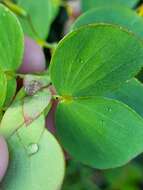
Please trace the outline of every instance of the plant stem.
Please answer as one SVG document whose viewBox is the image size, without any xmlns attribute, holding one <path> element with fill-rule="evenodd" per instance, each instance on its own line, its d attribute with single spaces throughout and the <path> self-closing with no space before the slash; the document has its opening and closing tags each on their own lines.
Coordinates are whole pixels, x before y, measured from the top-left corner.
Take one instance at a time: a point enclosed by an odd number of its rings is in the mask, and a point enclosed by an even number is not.
<svg viewBox="0 0 143 190">
<path fill-rule="evenodd" d="M 48 48 L 54 50 L 55 50 L 56 46 L 57 48 L 57 43 L 49 43 L 41 39 L 37 39 L 37 43 L 44 48 Z"/>
<path fill-rule="evenodd" d="M 2 0 L 3 4 L 4 4 L 11 10 L 18 15 L 22 16 L 23 17 L 27 17 L 27 13 L 23 8 L 16 4 L 15 4 L 10 0 Z"/>
</svg>

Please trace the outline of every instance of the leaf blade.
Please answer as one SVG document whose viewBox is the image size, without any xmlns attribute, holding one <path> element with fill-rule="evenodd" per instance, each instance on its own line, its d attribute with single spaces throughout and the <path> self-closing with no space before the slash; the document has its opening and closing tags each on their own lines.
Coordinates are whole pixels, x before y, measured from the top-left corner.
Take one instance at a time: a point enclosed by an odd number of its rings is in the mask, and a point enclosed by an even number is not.
<svg viewBox="0 0 143 190">
<path fill-rule="evenodd" d="M 0 62 L 1 68 L 5 71 L 16 71 L 19 67 L 21 63 L 23 54 L 24 46 L 23 32 L 19 22 L 16 16 L 7 8 L 1 4 L 0 5 L 0 21 L 1 19 L 0 26 L 0 53 L 1 51 Z"/>
<path fill-rule="evenodd" d="M 55 138 L 44 128 L 45 123 L 44 121 L 44 117 L 41 117 L 36 120 L 28 127 L 23 126 L 14 134 L 8 139 L 8 143 L 10 152 L 11 160 L 7 173 L 3 181 L 0 186 L 3 190 L 19 190 L 17 189 L 25 190 L 25 189 L 29 190 L 33 189 L 38 190 L 56 190 L 61 187 L 64 175 L 64 168 L 65 166 L 63 154 L 61 149 Z M 22 182 L 24 178 L 24 183 Z M 40 163 L 40 168 L 39 166 Z"/>
<path fill-rule="evenodd" d="M 95 98 L 84 99 L 77 99 L 70 103 L 64 102 L 59 105 L 56 115 L 56 123 L 57 131 L 61 141 L 64 146 L 75 159 L 96 168 L 103 169 L 112 168 L 120 166 L 125 164 L 143 151 L 142 134 L 143 136 L 143 122 L 142 118 L 126 105 L 120 102 L 113 100 L 100 97 Z M 133 134 L 136 133 L 136 135 Z"/>
<path fill-rule="evenodd" d="M 140 70 L 142 65 L 143 45 L 134 35 L 118 27 L 110 25 L 104 24 L 93 25 L 85 26 L 71 33 L 64 38 L 60 43 L 54 54 L 50 67 L 50 75 L 53 83 L 59 95 L 68 96 L 87 96 L 102 95 L 106 91 L 111 91 L 117 88 L 125 81 L 131 78 Z M 68 48 L 71 51 L 67 51 Z M 56 74 L 58 71 L 58 75 Z"/>
</svg>

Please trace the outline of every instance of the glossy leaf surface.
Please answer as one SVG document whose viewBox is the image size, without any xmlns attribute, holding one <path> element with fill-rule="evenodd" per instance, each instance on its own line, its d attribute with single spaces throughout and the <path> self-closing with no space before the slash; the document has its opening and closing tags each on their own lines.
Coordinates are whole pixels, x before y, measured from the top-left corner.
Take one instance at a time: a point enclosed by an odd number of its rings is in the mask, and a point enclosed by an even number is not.
<svg viewBox="0 0 143 190">
<path fill-rule="evenodd" d="M 59 137 L 65 148 L 70 152 L 71 156 L 87 165 L 98 168 L 102 169 L 115 167 L 120 166 L 128 162 L 137 155 L 143 151 L 143 143 L 142 139 L 143 133 L 143 119 L 135 112 L 127 106 L 120 102 L 114 100 L 108 99 L 101 97 L 97 97 L 93 98 L 85 99 L 80 98 L 69 102 L 62 102 L 58 107 L 56 115 L 56 124 Z"/>
<path fill-rule="evenodd" d="M 143 56 L 143 43 L 136 38 L 133 34 L 126 31 L 118 27 L 110 25 L 102 24 L 95 25 L 85 26 L 73 32 L 68 35 L 61 41 L 56 50 L 52 60 L 50 71 L 52 81 L 58 93 L 63 96 L 90 96 L 101 95 L 107 91 L 111 91 L 117 88 L 125 81 L 131 78 L 141 69 Z M 66 50 L 70 49 L 70 51 Z"/>
<path fill-rule="evenodd" d="M 23 33 L 19 22 L 15 15 L 8 9 L 4 6 L 1 3 L 0 6 L 0 56 L 0 65 L 2 69 L 6 71 L 17 70 L 19 67 L 21 63 L 23 54 Z"/>
<path fill-rule="evenodd" d="M 133 109 L 139 114 L 143 117 L 143 86 L 141 82 L 140 82 L 136 79 L 131 79 L 131 80 L 126 82 L 117 90 L 113 92 L 108 94 L 108 97 L 115 99 L 116 99 L 123 102 L 129 106 Z"/>
</svg>

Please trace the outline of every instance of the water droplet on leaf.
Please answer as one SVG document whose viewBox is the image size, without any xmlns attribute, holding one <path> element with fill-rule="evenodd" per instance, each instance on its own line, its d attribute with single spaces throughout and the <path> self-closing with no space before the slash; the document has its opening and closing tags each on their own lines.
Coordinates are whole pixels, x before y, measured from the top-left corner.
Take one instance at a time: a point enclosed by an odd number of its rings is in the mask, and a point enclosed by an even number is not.
<svg viewBox="0 0 143 190">
<path fill-rule="evenodd" d="M 131 80 L 127 80 L 126 83 L 129 83 L 130 81 Z"/>
<path fill-rule="evenodd" d="M 82 64 L 84 62 L 80 57 L 78 61 Z"/>
<path fill-rule="evenodd" d="M 36 154 L 37 153 L 39 149 L 38 145 L 33 143 L 34 144 L 30 144 L 28 147 L 28 154 L 31 155 Z"/>
<path fill-rule="evenodd" d="M 110 112 L 112 111 L 111 107 L 107 107 L 107 111 Z"/>
<path fill-rule="evenodd" d="M 101 126 L 105 125 L 104 124 L 104 120 L 101 120 Z"/>
</svg>

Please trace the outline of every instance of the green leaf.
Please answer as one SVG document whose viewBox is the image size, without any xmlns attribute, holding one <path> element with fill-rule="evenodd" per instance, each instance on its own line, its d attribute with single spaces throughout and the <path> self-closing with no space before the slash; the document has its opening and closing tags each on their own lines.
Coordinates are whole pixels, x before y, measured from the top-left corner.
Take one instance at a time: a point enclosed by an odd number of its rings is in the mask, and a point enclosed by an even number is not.
<svg viewBox="0 0 143 190">
<path fill-rule="evenodd" d="M 52 20 L 54 20 L 54 19 L 57 15 L 61 4 L 61 0 L 51 0 L 52 10 Z"/>
<path fill-rule="evenodd" d="M 26 190 L 24 189 L 30 190 L 34 189 L 35 190 L 55 190 L 60 189 L 63 180 L 64 174 L 64 159 L 63 154 L 59 145 L 55 139 L 44 127 L 45 123 L 44 122 L 44 117 L 42 116 L 36 120 L 28 127 L 23 127 L 17 131 L 14 135 L 11 136 L 8 140 L 10 155 L 10 164 L 6 176 L 0 186 L 4 190 Z"/>
<path fill-rule="evenodd" d="M 108 23 L 118 25 L 128 29 L 128 30 L 133 32 L 138 35 L 138 36 L 143 38 L 143 18 L 136 13 L 135 11 L 130 9 L 130 8 L 122 6 L 118 6 L 112 5 L 114 6 L 108 6 L 98 7 L 87 12 L 79 17 L 75 22 L 71 28 L 73 30 L 74 30 L 80 27 L 88 24 L 99 23 Z"/>
<path fill-rule="evenodd" d="M 4 136 L 6 138 L 10 137 L 14 132 L 24 124 L 23 109 L 22 105 L 23 105 L 22 101 L 15 101 L 17 102 L 13 102 L 11 106 L 8 108 L 4 115 L 0 124 L 0 134 Z"/>
<path fill-rule="evenodd" d="M 3 113 L 0 109 L 0 121 L 1 121 L 3 114 Z"/>
<path fill-rule="evenodd" d="M 21 23 L 25 34 L 26 34 L 36 39 L 38 36 L 43 39 L 46 39 L 49 32 L 50 27 L 51 23 L 52 15 L 52 7 L 51 0 L 36 0 L 38 1 L 32 0 L 16 0 L 17 4 L 19 5 L 26 10 L 30 18 L 30 20 L 25 18 L 21 18 L 19 17 Z"/>
<path fill-rule="evenodd" d="M 24 99 L 23 110 L 23 114 L 25 122 L 25 123 L 29 125 L 29 123 L 33 122 L 33 120 L 39 116 L 48 106 L 50 110 L 51 95 L 51 91 L 50 93 L 49 89 L 43 89 L 43 90 L 36 93 L 35 95 L 26 97 Z"/>
<path fill-rule="evenodd" d="M 143 86 L 141 82 L 140 82 L 136 79 L 132 79 L 126 82 L 117 90 L 113 92 L 108 94 L 107 96 L 111 98 L 116 99 L 123 102 L 129 106 L 133 109 L 139 114 L 143 117 Z"/>
<path fill-rule="evenodd" d="M 48 77 L 47 73 L 43 75 L 40 75 L 28 74 L 24 76 L 24 80 L 23 82 L 25 90 L 28 95 L 32 95 L 34 94 L 41 89 L 50 85 L 51 81 L 49 75 Z"/>
<path fill-rule="evenodd" d="M 19 22 L 15 15 L 9 10 L 4 6 L 1 3 L 0 6 L 0 56 L 0 65 L 3 70 L 8 71 L 13 70 L 17 70 L 21 64 L 23 52 L 23 33 Z"/>
<path fill-rule="evenodd" d="M 27 125 L 31 124 L 34 120 L 38 118 L 45 110 L 45 109 L 50 108 L 51 95 L 48 89 L 43 89 L 43 91 L 38 92 L 33 96 L 28 96 L 21 99 L 13 102 L 12 104 L 7 110 L 4 115 L 0 124 L 0 134 L 4 136 L 5 138 L 9 138 L 15 131 L 22 127 L 24 123 Z"/>
<path fill-rule="evenodd" d="M 26 95 L 27 97 L 27 95 L 26 91 L 24 87 L 22 87 L 17 93 L 15 99 L 13 100 L 18 101 L 23 100 Z"/>
<path fill-rule="evenodd" d="M 131 8 L 135 6 L 140 1 L 138 0 L 87 0 L 89 1 L 85 0 L 82 0 L 82 5 L 81 3 L 82 7 L 82 10 L 85 11 L 86 11 L 95 7 L 102 6 L 112 6 L 113 4 L 118 5 L 122 5 L 127 6 Z"/>
<path fill-rule="evenodd" d="M 15 78 L 11 78 L 7 80 L 7 91 L 5 100 L 4 105 L 5 107 L 9 106 L 13 99 L 15 95 L 17 86 L 16 79 Z"/>
<path fill-rule="evenodd" d="M 94 98 L 76 99 L 69 102 L 66 101 L 59 104 L 56 114 L 56 122 L 57 132 L 59 136 L 62 143 L 71 156 L 85 164 L 89 165 L 96 168 L 103 169 L 117 167 L 125 164 L 143 151 L 143 143 L 142 139 L 143 133 L 143 119 L 131 109 L 129 107 L 122 103 L 114 100 L 101 97 L 96 97 Z"/>
<path fill-rule="evenodd" d="M 101 95 L 108 91 L 113 90 L 117 88 L 125 81 L 133 77 L 141 68 L 143 64 L 143 43 L 138 40 L 133 34 L 126 31 L 116 26 L 109 25 L 105 24 L 99 24 L 93 25 L 85 26 L 67 35 L 59 44 L 54 54 L 50 67 L 50 73 L 52 81 L 59 95 L 66 96 L 90 96 Z"/>
<path fill-rule="evenodd" d="M 6 97 L 7 85 L 7 79 L 5 74 L 3 74 L 5 73 L 0 70 L 0 90 L 1 88 L 0 93 L 0 108 L 2 108 Z"/>
</svg>

